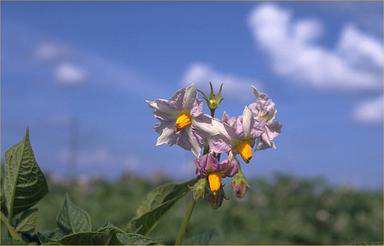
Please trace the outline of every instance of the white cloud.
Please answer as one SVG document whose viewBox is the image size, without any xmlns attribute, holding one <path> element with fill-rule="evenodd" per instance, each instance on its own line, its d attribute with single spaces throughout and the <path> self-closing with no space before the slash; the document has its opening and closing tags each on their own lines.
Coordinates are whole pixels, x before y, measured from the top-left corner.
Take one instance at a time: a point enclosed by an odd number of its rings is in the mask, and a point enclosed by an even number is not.
<svg viewBox="0 0 384 246">
<path fill-rule="evenodd" d="M 317 43 L 319 38 L 323 32 L 322 25 L 318 20 L 312 19 L 293 20 L 291 12 L 277 6 L 270 4 L 263 4 L 254 9 L 248 19 L 248 23 L 250 27 L 256 43 L 262 47 L 267 53 L 271 59 L 274 71 L 280 75 L 293 77 L 289 81 L 298 81 L 309 85 L 316 88 L 329 89 L 376 89 L 380 87 L 380 69 L 383 63 L 383 48 L 378 41 L 366 35 L 351 25 L 347 26 L 342 32 L 341 38 L 334 49 L 323 47 Z M 354 61 L 358 58 L 366 66 L 361 66 Z M 366 65 L 370 62 L 370 66 Z"/>
<path fill-rule="evenodd" d="M 57 43 L 45 41 L 43 42 L 42 42 L 36 47 L 35 51 L 35 55 L 38 59 L 45 60 L 50 60 L 62 57 L 64 55 L 67 53 L 67 49 L 62 46 L 58 45 Z"/>
<path fill-rule="evenodd" d="M 213 69 L 210 65 L 203 63 L 198 62 L 190 65 L 185 72 L 182 81 L 186 84 L 194 83 L 197 86 L 204 91 L 209 92 L 209 82 L 213 82 L 212 83 L 217 90 L 222 82 L 224 84 L 223 96 L 228 97 L 233 99 L 242 100 L 247 99 L 247 95 L 251 95 L 250 90 L 250 86 L 253 85 L 261 89 L 261 85 L 255 79 L 238 77 L 234 75 L 220 72 Z"/>
<path fill-rule="evenodd" d="M 36 61 L 45 61 L 46 71 L 53 71 L 54 79 L 58 85 L 72 86 L 73 87 L 81 85 L 86 81 L 88 85 L 95 85 L 115 89 L 124 90 L 136 94 L 145 94 L 146 96 L 158 93 L 163 88 L 154 83 L 152 83 L 141 74 L 138 73 L 127 64 L 120 64 L 94 53 L 78 49 L 70 45 L 62 43 L 58 41 L 51 41 L 51 39 L 34 41 L 33 51 L 34 57 Z M 39 67 L 42 64 L 38 63 Z"/>
<path fill-rule="evenodd" d="M 100 55 L 97 50 L 85 49 L 76 46 L 76 44 L 68 43 L 48 33 L 42 33 L 40 30 L 24 24 L 10 22 L 11 30 L 8 35 L 10 41 L 7 56 L 15 58 L 8 61 L 7 72 L 14 74 L 24 74 L 30 77 L 30 81 L 40 81 L 53 82 L 57 85 L 70 85 L 73 87 L 82 85 L 79 80 L 86 79 L 87 85 L 86 89 L 92 86 L 110 90 L 117 90 L 140 96 L 152 97 L 164 89 L 159 83 L 152 79 L 146 77 L 151 75 L 140 73 L 133 64 L 121 63 L 109 57 Z M 71 65 L 69 66 L 63 68 L 62 63 Z"/>
<path fill-rule="evenodd" d="M 380 68 L 383 64 L 384 58 L 384 52 L 383 48 L 378 41 L 366 35 L 352 25 L 348 25 L 343 31 L 340 39 L 338 44 L 338 48 L 344 56 L 348 58 L 352 63 L 359 64 L 359 61 L 368 62 Z"/>
<path fill-rule="evenodd" d="M 375 122 L 379 122 L 383 120 L 383 96 L 378 97 L 372 100 L 366 101 L 358 105 L 355 109 L 354 113 L 354 117 L 357 121 L 369 123 Z"/>
<path fill-rule="evenodd" d="M 87 78 L 85 71 L 79 67 L 67 62 L 63 62 L 57 66 L 54 73 L 55 73 L 55 77 L 57 80 L 59 84 L 71 86 L 80 84 L 84 82 L 85 82 L 86 76 Z"/>
</svg>

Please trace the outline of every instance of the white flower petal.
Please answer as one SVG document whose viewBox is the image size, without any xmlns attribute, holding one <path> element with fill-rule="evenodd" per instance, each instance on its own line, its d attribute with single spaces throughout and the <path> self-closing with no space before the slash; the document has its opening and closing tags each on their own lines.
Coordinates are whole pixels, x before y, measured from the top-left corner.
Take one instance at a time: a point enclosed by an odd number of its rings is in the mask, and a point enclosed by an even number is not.
<svg viewBox="0 0 384 246">
<path fill-rule="evenodd" d="M 259 98 L 260 94 L 260 93 L 255 86 L 252 85 L 251 87 L 252 93 L 257 97 L 255 98 Z"/>
<path fill-rule="evenodd" d="M 170 127 L 167 127 L 163 129 L 161 134 L 160 135 L 157 140 L 156 145 L 157 146 L 164 144 L 170 144 L 170 145 L 174 144 L 175 138 L 175 134 L 174 136 L 175 129 Z"/>
<path fill-rule="evenodd" d="M 213 136 L 219 134 L 219 132 L 213 127 L 212 122 L 213 121 L 205 121 L 199 120 L 200 116 L 199 118 L 194 118 L 193 120 L 193 124 L 196 129 L 203 132 L 208 135 L 211 136 Z"/>
<path fill-rule="evenodd" d="M 191 150 L 194 156 L 197 158 L 200 156 L 201 151 L 201 147 L 193 132 L 191 127 L 190 126 L 187 130 L 187 135 L 188 133 L 189 140 L 191 144 Z"/>
<path fill-rule="evenodd" d="M 251 128 L 253 117 L 251 110 L 246 106 L 245 107 L 243 113 L 243 127 L 244 135 L 245 137 L 249 137 L 251 132 Z"/>
<path fill-rule="evenodd" d="M 154 114 L 157 115 L 166 116 L 167 119 L 175 119 L 179 113 L 179 112 L 173 104 L 172 101 L 164 99 L 156 99 L 158 100 L 150 101 L 146 100 L 146 101 L 151 108 L 155 109 L 155 110 Z"/>
<path fill-rule="evenodd" d="M 183 101 L 183 109 L 189 110 L 192 109 L 193 106 L 196 98 L 196 89 L 194 85 L 193 84 L 191 85 L 185 89 L 185 91 Z"/>
<path fill-rule="evenodd" d="M 222 115 L 222 121 L 228 123 L 229 120 L 229 116 L 226 112 L 225 110 Z"/>
<path fill-rule="evenodd" d="M 151 108 L 156 109 L 157 109 L 157 105 L 155 101 L 145 100 L 145 101 Z"/>
<path fill-rule="evenodd" d="M 213 119 L 212 122 L 212 126 L 216 133 L 219 134 L 227 135 L 227 131 L 226 130 L 223 123 L 220 121 L 216 119 Z"/>
<path fill-rule="evenodd" d="M 272 144 L 270 140 L 270 137 L 268 135 L 268 131 L 266 131 L 261 137 L 265 144 L 266 143 L 270 148 L 272 145 Z"/>
</svg>

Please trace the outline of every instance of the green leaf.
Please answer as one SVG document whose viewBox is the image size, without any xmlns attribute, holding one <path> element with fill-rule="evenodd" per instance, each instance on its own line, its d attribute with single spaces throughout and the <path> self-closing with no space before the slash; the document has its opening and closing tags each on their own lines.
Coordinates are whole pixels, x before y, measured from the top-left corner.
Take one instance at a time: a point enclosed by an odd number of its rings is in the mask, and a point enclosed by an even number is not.
<svg viewBox="0 0 384 246">
<path fill-rule="evenodd" d="M 115 236 L 122 246 L 123 245 L 135 244 L 136 245 L 151 245 L 158 244 L 149 238 L 143 235 L 138 234 L 134 233 L 129 233 L 123 232 L 125 233 L 117 232 L 115 235 Z"/>
<path fill-rule="evenodd" d="M 134 244 L 145 245 L 149 245 L 158 244 L 151 239 L 143 235 L 134 233 L 130 233 L 126 232 L 110 223 L 107 223 L 106 225 L 98 230 L 98 232 L 108 232 L 112 234 L 112 235 L 111 239 L 109 243 L 112 245 L 121 245 Z"/>
<path fill-rule="evenodd" d="M 25 137 L 22 141 L 8 149 L 5 154 L 6 158 L 4 189 L 8 214 L 12 217 L 20 212 L 33 206 L 47 194 L 48 188 L 46 180 L 36 161 L 29 138 L 29 130 L 27 129 Z"/>
<path fill-rule="evenodd" d="M 188 181 L 180 184 L 170 183 L 165 184 L 157 187 L 146 196 L 146 197 L 141 203 L 136 213 L 139 216 L 144 214 L 163 204 L 165 202 L 181 195 L 184 195 L 188 192 L 188 188 L 193 185 L 196 181 L 195 177 L 194 179 Z"/>
<path fill-rule="evenodd" d="M 182 197 L 189 191 L 189 187 L 195 183 L 196 179 L 191 180 L 180 184 L 169 183 L 158 187 L 147 195 L 146 199 L 142 202 L 137 211 L 136 215 L 130 222 L 129 227 L 137 233 L 146 235 L 154 228 L 160 218 Z"/>
<path fill-rule="evenodd" d="M 28 209 L 30 210 L 23 211 L 23 212 L 20 217 L 19 221 L 21 221 L 17 224 L 16 231 L 19 232 L 34 232 L 37 224 L 38 214 L 38 209 Z"/>
<path fill-rule="evenodd" d="M 0 168 L 0 190 L 1 188 L 0 195 L 0 211 L 4 213 L 5 214 L 7 214 L 6 203 L 4 193 L 4 188 L 5 170 L 5 165 L 3 161 L 4 160 L 2 160 Z"/>
<path fill-rule="evenodd" d="M 59 227 L 66 233 L 89 232 L 92 230 L 91 222 L 89 214 L 84 210 L 75 205 L 69 198 L 68 194 L 66 194 L 64 203 L 60 211 L 56 220 Z"/>
<path fill-rule="evenodd" d="M 65 245 L 104 245 L 109 244 L 110 240 L 111 240 L 112 234 L 105 232 L 80 232 L 78 233 L 72 234 L 65 236 L 59 240 L 59 243 Z"/>
<path fill-rule="evenodd" d="M 59 228 L 55 228 L 57 229 L 50 231 L 38 232 L 37 235 L 39 239 L 42 244 L 53 244 L 58 243 L 59 240 L 65 236 L 65 234 Z"/>
</svg>

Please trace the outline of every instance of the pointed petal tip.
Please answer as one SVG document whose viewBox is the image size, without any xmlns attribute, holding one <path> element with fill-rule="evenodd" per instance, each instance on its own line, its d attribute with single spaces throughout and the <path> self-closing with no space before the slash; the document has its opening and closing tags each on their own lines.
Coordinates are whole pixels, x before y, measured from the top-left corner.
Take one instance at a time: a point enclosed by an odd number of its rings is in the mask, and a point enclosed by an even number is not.
<svg viewBox="0 0 384 246">
<path fill-rule="evenodd" d="M 258 89 L 253 85 L 251 85 L 251 90 L 253 94 L 257 97 L 261 96 L 260 95 L 260 93 Z"/>
</svg>

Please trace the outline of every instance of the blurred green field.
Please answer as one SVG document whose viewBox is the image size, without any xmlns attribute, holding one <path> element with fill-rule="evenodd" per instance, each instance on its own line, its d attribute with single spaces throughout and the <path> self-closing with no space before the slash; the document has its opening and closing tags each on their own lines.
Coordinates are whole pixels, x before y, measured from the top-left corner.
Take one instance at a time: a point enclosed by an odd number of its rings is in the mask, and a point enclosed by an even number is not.
<svg viewBox="0 0 384 246">
<path fill-rule="evenodd" d="M 208 242 L 212 244 L 362 244 L 383 243 L 383 198 L 380 191 L 357 190 L 345 187 L 332 187 L 320 178 L 304 179 L 281 174 L 277 174 L 272 178 L 268 179 L 258 178 L 251 181 L 251 188 L 243 200 L 237 200 L 230 191 L 226 192 L 231 200 L 224 201 L 223 206 L 216 210 L 211 209 L 208 203 L 204 201 L 199 202 L 195 209 L 184 243 L 204 244 Z M 107 220 L 118 226 L 124 227 L 133 216 L 138 205 L 148 192 L 160 183 L 168 182 L 164 179 L 160 179 L 156 182 L 131 176 L 127 174 L 114 182 L 97 179 L 85 180 L 59 181 L 49 178 L 50 192 L 38 205 L 40 212 L 40 230 L 54 228 L 56 216 L 64 198 L 64 193 L 68 192 L 73 200 L 90 213 L 95 227 L 102 226 Z M 170 210 L 161 220 L 150 236 L 164 243 L 169 244 L 173 243 L 183 216 L 184 208 L 189 197 L 176 203 L 176 209 Z"/>
</svg>

